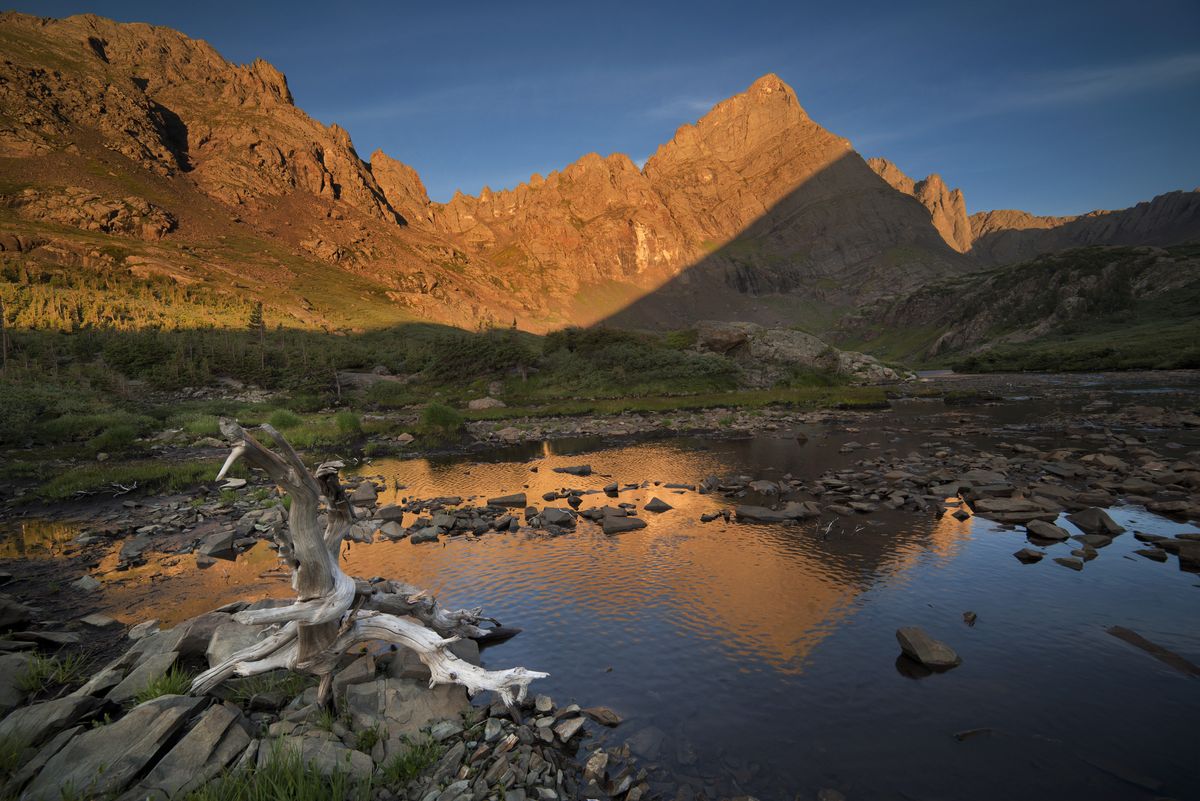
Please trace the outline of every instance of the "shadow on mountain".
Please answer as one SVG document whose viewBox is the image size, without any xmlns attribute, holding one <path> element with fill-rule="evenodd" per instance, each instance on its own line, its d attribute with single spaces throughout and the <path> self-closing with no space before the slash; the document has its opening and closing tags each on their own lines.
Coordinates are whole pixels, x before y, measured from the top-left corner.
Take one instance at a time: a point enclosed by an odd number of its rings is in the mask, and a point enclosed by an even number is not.
<svg viewBox="0 0 1200 801">
<path fill-rule="evenodd" d="M 933 225 L 929 212 L 914 198 L 893 189 L 854 152 L 847 152 L 802 182 L 728 241 L 646 293 L 598 320 L 594 325 L 621 328 L 673 329 L 706 319 L 755 322 L 766 325 L 825 329 L 842 313 L 862 302 L 915 287 L 938 277 L 980 269 L 976 263 L 949 247 Z"/>
</svg>

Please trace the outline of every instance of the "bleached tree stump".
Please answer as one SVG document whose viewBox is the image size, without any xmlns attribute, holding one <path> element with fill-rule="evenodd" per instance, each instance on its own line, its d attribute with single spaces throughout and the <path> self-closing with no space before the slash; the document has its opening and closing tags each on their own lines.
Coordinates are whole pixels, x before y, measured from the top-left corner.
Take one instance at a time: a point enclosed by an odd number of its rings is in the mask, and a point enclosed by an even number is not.
<svg viewBox="0 0 1200 801">
<path fill-rule="evenodd" d="M 292 497 L 286 533 L 277 534 L 280 556 L 292 568 L 292 585 L 298 597 L 290 606 L 238 612 L 233 619 L 243 624 L 277 624 L 279 628 L 196 677 L 190 690 L 195 694 L 206 693 L 230 676 L 249 676 L 281 668 L 311 673 L 319 678 L 318 702 L 329 704 L 333 673 L 342 655 L 359 643 L 382 640 L 412 649 L 431 672 L 430 685 L 452 683 L 464 686 L 470 694 L 490 690 L 508 705 L 525 698 L 529 682 L 549 675 L 520 667 L 490 672 L 453 656 L 447 647 L 463 637 L 479 637 L 487 632 L 477 624 L 484 620 L 480 609 L 450 611 L 439 609 L 434 601 L 409 586 L 388 581 L 385 593 L 368 584 L 359 584 L 337 565 L 341 544 L 356 515 L 337 478 L 343 462 L 324 462 L 311 473 L 284 437 L 269 424 L 260 428 L 273 439 L 279 454 L 261 444 L 234 420 L 221 419 L 221 431 L 234 445 L 217 478 L 222 479 L 238 459 L 264 471 Z M 326 521 L 322 531 L 318 515 L 324 502 Z"/>
</svg>

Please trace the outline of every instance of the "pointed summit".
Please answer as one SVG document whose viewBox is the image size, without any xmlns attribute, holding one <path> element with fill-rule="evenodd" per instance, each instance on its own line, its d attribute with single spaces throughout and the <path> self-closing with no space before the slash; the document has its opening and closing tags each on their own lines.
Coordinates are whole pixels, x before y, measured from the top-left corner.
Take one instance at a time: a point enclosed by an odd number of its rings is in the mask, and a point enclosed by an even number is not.
<svg viewBox="0 0 1200 801">
<path fill-rule="evenodd" d="M 763 99 L 783 100 L 787 102 L 797 102 L 796 94 L 792 88 L 777 75 L 773 73 L 768 73 L 755 80 L 745 92 L 747 96 Z"/>
<path fill-rule="evenodd" d="M 646 166 L 652 171 L 663 162 L 714 156 L 724 162 L 737 161 L 774 140 L 806 135 L 817 132 L 831 138 L 836 138 L 813 123 L 800 105 L 793 89 L 776 75 L 771 73 L 757 79 L 743 92 L 718 103 L 694 125 L 681 125 L 672 141 L 662 145 Z"/>
</svg>

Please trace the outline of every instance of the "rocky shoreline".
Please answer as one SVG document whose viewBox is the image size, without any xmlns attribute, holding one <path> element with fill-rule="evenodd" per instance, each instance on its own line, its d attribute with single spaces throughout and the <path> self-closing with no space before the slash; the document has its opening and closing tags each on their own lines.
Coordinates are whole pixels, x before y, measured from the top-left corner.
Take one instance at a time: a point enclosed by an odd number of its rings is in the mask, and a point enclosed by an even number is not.
<svg viewBox="0 0 1200 801">
<path fill-rule="evenodd" d="M 129 629 L 130 648 L 97 672 L 30 690 L 22 678 L 41 657 L 33 647 L 87 645 L 79 638 L 7 641 L 0 678 L 0 703 L 7 714 L 0 722 L 0 739 L 7 755 L 3 787 L 6 798 L 57 799 L 61 792 L 130 799 L 183 797 L 207 784 L 248 769 L 267 770 L 270 763 L 294 755 L 328 780 L 349 782 L 354 798 L 462 801 L 619 797 L 636 801 L 647 792 L 646 775 L 630 762 L 628 748 L 580 750 L 589 728 L 619 725 L 621 717 L 607 708 L 556 707 L 548 696 L 536 695 L 514 709 L 497 702 L 485 707 L 471 705 L 461 686 L 429 686 L 430 672 L 410 651 L 393 647 L 348 656 L 333 678 L 336 712 L 318 707 L 313 683 L 288 671 L 227 681 L 209 696 L 187 697 L 171 679 L 217 664 L 237 650 L 262 638 L 267 627 L 241 624 L 232 617 L 237 611 L 281 605 L 275 601 L 231 604 L 163 631 L 152 620 Z M 0 607 L 5 627 L 30 624 L 35 610 L 7 598 Z M 479 646 L 464 639 L 451 648 L 459 658 L 479 665 Z M 117 623 L 98 619 L 89 622 L 95 636 L 113 637 Z"/>
<path fill-rule="evenodd" d="M 278 674 L 269 681 L 234 680 L 205 699 L 169 693 L 131 703 L 175 672 L 198 672 L 261 635 L 230 617 L 248 604 L 240 602 L 159 630 L 153 621 L 133 627 L 125 641 L 116 622 L 90 606 L 100 585 L 94 573 L 121 574 L 154 559 L 160 570 L 183 559 L 210 570 L 249 549 L 272 544 L 287 524 L 283 500 L 269 481 L 233 479 L 194 495 L 93 499 L 60 513 L 77 523 L 56 559 L 12 562 L 0 578 L 14 594 L 0 596 L 0 659 L 8 669 L 0 672 L 0 741 L 11 745 L 8 793 L 49 798 L 48 771 L 82 777 L 87 768 L 116 761 L 129 768 L 105 774 L 105 793 L 169 797 L 236 765 L 265 769 L 282 747 L 327 768 L 326 774 L 373 781 L 372 798 L 435 801 L 673 797 L 695 791 L 690 785 L 673 789 L 669 775 L 633 759 L 654 749 L 608 744 L 602 727 L 618 724 L 621 716 L 602 708 L 557 707 L 540 696 L 518 711 L 470 705 L 458 688 L 427 689 L 428 671 L 409 652 L 386 649 L 352 655 L 334 679 L 340 701 L 336 716 L 315 706 L 315 689 Z M 747 524 L 811 524 L 845 531 L 859 520 L 909 515 L 987 518 L 1021 533 L 1028 542 L 1012 555 L 1025 565 L 1046 560 L 1080 572 L 1125 530 L 1104 511 L 1111 506 L 1136 505 L 1180 522 L 1200 522 L 1200 418 L 1190 406 L 1119 404 L 1088 395 L 1032 424 L 996 425 L 968 407 L 943 413 L 945 424 L 910 451 L 893 445 L 921 429 L 888 412 L 801 412 L 770 408 L 719 427 L 725 435 L 789 438 L 803 444 L 836 421 L 842 466 L 806 475 L 718 475 L 633 481 L 595 474 L 587 463 L 555 467 L 558 489 L 539 495 L 403 497 L 367 464 L 347 489 L 358 518 L 347 539 L 363 543 L 406 539 L 421 548 L 444 540 L 513 534 L 557 538 L 589 525 L 610 536 L 636 531 L 680 494 L 712 495 L 723 507 L 700 518 Z M 1140 557 L 1200 573 L 1200 531 L 1166 535 L 1136 530 Z M 429 763 L 403 783 L 383 784 L 390 765 L 411 752 Z M 87 648 L 103 669 L 86 675 L 62 667 Z M 64 681 L 25 679 L 53 662 Z M 920 631 L 902 637 L 905 653 L 922 654 Z M 479 649 L 464 641 L 455 655 L 478 664 Z M 163 727 L 154 740 L 136 737 L 152 722 Z M 396 591 L 396 584 L 370 579 L 378 592 Z M 553 437 L 548 427 L 533 427 L 529 436 Z M 644 414 L 647 426 L 674 422 Z M 379 503 L 384 491 L 396 492 L 395 503 Z M 653 434 L 629 430 L 629 441 Z M 250 606 L 279 604 L 266 598 Z"/>
</svg>

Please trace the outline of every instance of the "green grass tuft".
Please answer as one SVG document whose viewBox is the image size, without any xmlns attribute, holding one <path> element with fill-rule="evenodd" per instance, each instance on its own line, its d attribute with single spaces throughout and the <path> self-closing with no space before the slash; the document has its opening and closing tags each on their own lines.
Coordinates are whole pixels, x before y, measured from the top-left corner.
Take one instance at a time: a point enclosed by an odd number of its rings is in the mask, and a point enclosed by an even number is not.
<svg viewBox="0 0 1200 801">
<path fill-rule="evenodd" d="M 442 437 L 449 437 L 457 434 L 462 430 L 464 423 L 463 414 L 453 408 L 441 403 L 434 402 L 427 405 L 422 411 L 420 418 L 420 427 L 423 432 Z"/>
<path fill-rule="evenodd" d="M 344 801 L 367 801 L 370 797 L 370 783 L 355 784 L 345 771 L 335 770 L 330 776 L 325 776 L 310 764 L 305 764 L 299 754 L 276 743 L 263 766 L 227 774 L 188 794 L 182 801 Z"/>
<path fill-rule="evenodd" d="M 182 695 L 187 693 L 190 689 L 193 677 L 189 672 L 176 665 L 162 675 L 151 682 L 134 696 L 134 705 L 138 705 L 165 695 Z"/>
<path fill-rule="evenodd" d="M 395 791 L 402 788 L 409 782 L 418 777 L 426 770 L 437 762 L 442 753 L 441 745 L 429 738 L 406 739 L 406 749 L 384 765 L 382 770 L 384 783 Z"/>
<path fill-rule="evenodd" d="M 338 430 L 343 436 L 350 437 L 360 434 L 362 431 L 362 421 L 360 417 L 352 412 L 348 411 L 339 411 L 334 415 L 334 420 Z"/>
<path fill-rule="evenodd" d="M 87 655 L 82 653 L 72 653 L 61 657 L 53 656 L 49 657 L 34 653 L 26 667 L 16 678 L 17 687 L 27 694 L 34 694 L 63 687 L 83 684 L 90 660 Z"/>
<path fill-rule="evenodd" d="M 269 423 L 276 428 L 283 430 L 294 428 L 302 423 L 302 419 L 297 415 L 290 411 L 285 409 L 280 409 L 273 412 L 269 418 Z"/>
<path fill-rule="evenodd" d="M 313 684 L 312 677 L 290 671 L 278 670 L 269 673 L 238 679 L 232 686 L 232 700 L 239 704 L 247 704 L 254 696 L 278 692 L 287 697 L 295 697 Z"/>
</svg>

